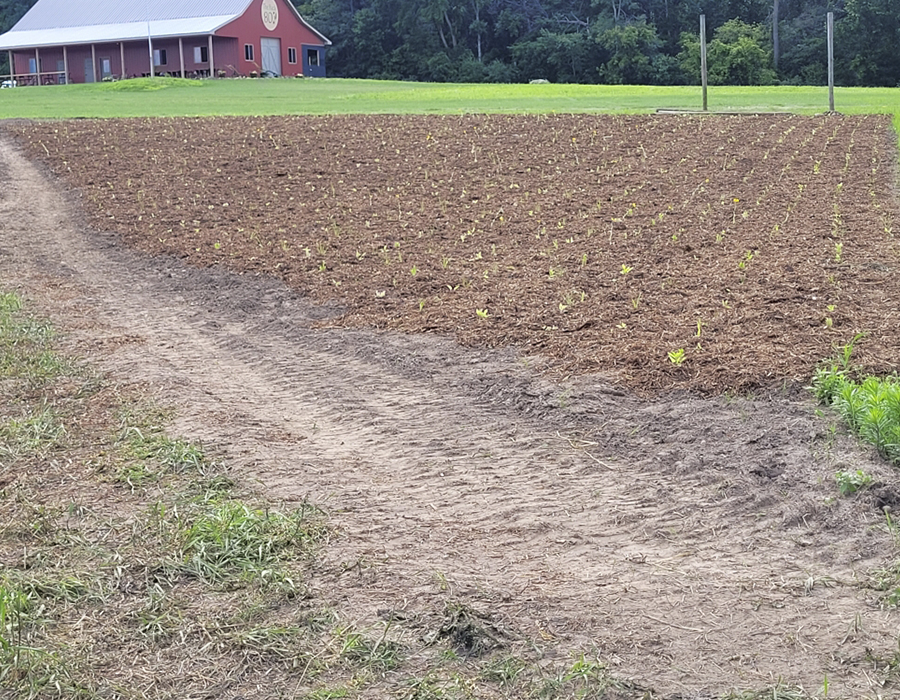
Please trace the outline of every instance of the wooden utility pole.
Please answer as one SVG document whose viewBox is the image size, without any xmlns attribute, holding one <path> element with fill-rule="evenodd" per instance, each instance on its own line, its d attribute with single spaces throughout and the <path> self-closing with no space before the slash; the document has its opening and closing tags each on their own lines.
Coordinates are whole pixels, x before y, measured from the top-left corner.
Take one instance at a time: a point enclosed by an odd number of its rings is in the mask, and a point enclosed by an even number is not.
<svg viewBox="0 0 900 700">
<path fill-rule="evenodd" d="M 779 0 L 773 0 L 773 14 L 772 27 L 773 49 L 773 59 L 774 67 L 777 72 L 779 61 L 780 46 L 779 37 Z"/>
<path fill-rule="evenodd" d="M 833 45 L 834 23 L 834 16 L 833 12 L 827 12 L 827 41 L 828 63 L 829 108 L 830 112 L 835 112 L 834 91 L 834 58 Z"/>
<path fill-rule="evenodd" d="M 707 88 L 707 64 L 706 41 L 706 25 L 705 14 L 700 14 L 700 41 L 701 63 L 702 99 L 702 107 L 703 111 L 708 111 Z"/>
</svg>

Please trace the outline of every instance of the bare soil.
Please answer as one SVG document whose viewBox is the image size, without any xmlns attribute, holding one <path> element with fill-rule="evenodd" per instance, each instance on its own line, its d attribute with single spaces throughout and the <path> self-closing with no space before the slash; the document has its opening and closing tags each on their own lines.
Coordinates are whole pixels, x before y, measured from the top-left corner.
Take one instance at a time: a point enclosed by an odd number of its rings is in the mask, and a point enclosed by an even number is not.
<svg viewBox="0 0 900 700">
<path fill-rule="evenodd" d="M 549 660 L 591 650 L 661 698 L 704 698 L 785 681 L 815 693 L 828 678 L 828 697 L 861 698 L 896 693 L 897 613 L 882 606 L 868 576 L 896 554 L 881 508 L 900 502 L 900 482 L 892 469 L 815 414 L 812 401 L 798 390 L 819 358 L 864 329 L 861 360 L 874 369 L 897 362 L 895 147 L 883 118 L 356 117 L 286 119 L 12 124 L 0 143 L 0 271 L 4 287 L 22 290 L 65 328 L 72 344 L 113 375 L 151 384 L 161 402 L 177 406 L 179 432 L 221 448 L 242 473 L 288 504 L 308 498 L 326 507 L 338 532 L 311 584 L 317 596 L 365 624 L 391 617 L 413 637 L 453 599 L 492 615 Z M 839 498 L 833 481 L 837 469 L 862 469 L 876 476 L 876 486 L 853 498 Z M 263 698 L 275 691 L 231 687 L 226 691 Z M 62 178 L 55 181 L 26 158 L 41 160 Z M 688 358 L 678 367 L 666 355 L 679 347 Z M 786 388 L 754 396 L 724 390 Z M 395 693 L 397 679 L 387 676 L 383 693 Z"/>
<path fill-rule="evenodd" d="M 173 254 L 192 264 L 271 274 L 316 300 L 339 305 L 338 325 L 448 334 L 468 346 L 516 346 L 526 353 L 543 355 L 562 373 L 593 371 L 620 385 L 646 392 L 681 388 L 712 393 L 804 383 L 819 360 L 863 330 L 869 335 L 857 360 L 874 371 L 890 370 L 900 362 L 900 350 L 894 340 L 900 312 L 889 300 L 899 296 L 895 138 L 887 116 L 784 116 L 728 117 L 555 115 L 551 116 L 374 116 L 40 123 L 13 127 L 31 156 L 40 159 L 82 194 L 92 225 L 117 231 L 130 244 L 146 252 Z M 681 349 L 685 353 L 678 367 L 667 356 Z"/>
</svg>

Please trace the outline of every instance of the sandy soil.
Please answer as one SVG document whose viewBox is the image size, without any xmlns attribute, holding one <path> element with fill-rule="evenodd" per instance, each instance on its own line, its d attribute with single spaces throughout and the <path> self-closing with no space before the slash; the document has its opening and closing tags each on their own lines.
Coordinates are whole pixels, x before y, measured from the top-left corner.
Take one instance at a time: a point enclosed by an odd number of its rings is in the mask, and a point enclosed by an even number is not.
<svg viewBox="0 0 900 700">
<path fill-rule="evenodd" d="M 317 595 L 369 622 L 392 612 L 414 631 L 422 619 L 438 614 L 449 596 L 498 615 L 505 627 L 540 646 L 549 658 L 594 648 L 622 674 L 667 698 L 706 698 L 737 688 L 760 688 L 782 679 L 816 693 L 827 675 L 830 697 L 856 698 L 897 693 L 889 666 L 897 651 L 897 618 L 866 585 L 869 571 L 887 562 L 894 549 L 880 508 L 900 502 L 900 479 L 871 453 L 828 427 L 803 395 L 701 398 L 685 392 L 644 400 L 591 374 L 559 382 L 540 372 L 546 361 L 509 350 L 464 349 L 448 337 L 320 326 L 341 309 L 316 303 L 266 275 L 193 268 L 174 258 L 131 251 L 117 235 L 89 228 L 78 204 L 4 137 L 0 141 L 0 277 L 4 287 L 19 289 L 63 326 L 71 342 L 116 377 L 152 384 L 162 402 L 178 407 L 177 432 L 221 448 L 243 474 L 288 503 L 309 498 L 327 508 L 338 533 L 313 584 Z M 838 498 L 832 475 L 839 468 L 863 469 L 877 476 L 877 487 L 855 498 Z"/>
</svg>

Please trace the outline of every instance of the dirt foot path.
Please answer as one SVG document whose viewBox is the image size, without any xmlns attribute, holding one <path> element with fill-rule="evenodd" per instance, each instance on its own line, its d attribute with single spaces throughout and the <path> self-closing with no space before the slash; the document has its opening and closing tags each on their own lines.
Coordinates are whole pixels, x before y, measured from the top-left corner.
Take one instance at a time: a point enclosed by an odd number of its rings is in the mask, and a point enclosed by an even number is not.
<svg viewBox="0 0 900 700">
<path fill-rule="evenodd" d="M 21 290 L 54 318 L 91 360 L 122 378 L 151 384 L 160 402 L 178 407 L 178 432 L 220 447 L 243 477 L 257 479 L 277 498 L 322 503 L 341 534 L 327 548 L 325 565 L 313 583 L 317 595 L 366 625 L 388 610 L 404 610 L 410 620 L 437 614 L 449 597 L 500 616 L 505 626 L 542 647 L 548 655 L 597 650 L 616 670 L 667 696 L 700 697 L 786 681 L 816 692 L 827 674 L 830 697 L 874 696 L 884 678 L 875 659 L 892 659 L 897 647 L 896 615 L 873 604 L 876 594 L 860 585 L 891 550 L 877 505 L 893 501 L 899 482 L 888 469 L 839 436 L 833 443 L 806 399 L 702 400 L 683 396 L 645 403 L 592 378 L 556 384 L 535 373 L 532 362 L 511 352 L 472 352 L 443 339 L 316 328 L 332 311 L 312 305 L 272 280 L 183 267 L 177 260 L 142 257 L 118 246 L 114 237 L 84 230 L 71 197 L 62 194 L 6 141 L 0 139 L 0 281 Z M 882 482 L 878 498 L 837 499 L 832 475 L 842 462 L 878 475 Z"/>
</svg>

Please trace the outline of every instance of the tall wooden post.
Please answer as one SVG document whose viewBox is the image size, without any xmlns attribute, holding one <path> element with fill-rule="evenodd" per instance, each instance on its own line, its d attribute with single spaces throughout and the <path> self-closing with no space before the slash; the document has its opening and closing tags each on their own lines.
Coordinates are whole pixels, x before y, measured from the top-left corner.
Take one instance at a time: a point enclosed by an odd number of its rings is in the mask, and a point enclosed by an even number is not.
<svg viewBox="0 0 900 700">
<path fill-rule="evenodd" d="M 179 51 L 180 69 L 181 77 L 186 79 L 185 70 L 184 60 L 183 43 L 183 38 L 179 36 Z"/>
<path fill-rule="evenodd" d="M 15 81 L 15 76 L 14 55 L 12 50 L 9 50 L 8 53 L 10 80 Z"/>
<path fill-rule="evenodd" d="M 147 24 L 148 43 L 149 57 L 149 62 L 150 68 L 149 73 L 150 77 L 155 77 L 154 59 L 153 52 L 153 45 L 151 32 L 149 18 Z"/>
<path fill-rule="evenodd" d="M 833 12 L 827 12 L 827 40 L 828 62 L 829 109 L 831 113 L 835 111 L 834 92 L 834 60 L 833 45 L 834 23 L 834 16 Z"/>
<path fill-rule="evenodd" d="M 91 43 L 92 68 L 92 82 L 97 82 L 97 72 L 96 68 L 97 64 L 96 55 L 95 45 Z"/>
<path fill-rule="evenodd" d="M 210 78 L 215 78 L 214 54 L 213 53 L 213 35 L 209 35 L 208 40 L 208 54 L 210 73 Z"/>
<path fill-rule="evenodd" d="M 707 63 L 706 40 L 706 25 L 705 14 L 700 14 L 700 40 L 701 62 L 702 99 L 702 107 L 703 111 L 708 111 L 707 86 L 708 88 L 707 77 Z"/>
<path fill-rule="evenodd" d="M 779 0 L 773 0 L 772 39 L 773 37 L 773 61 L 774 67 L 777 72 L 779 61 L 780 46 L 779 31 Z"/>
<path fill-rule="evenodd" d="M 67 47 L 63 46 L 64 81 L 65 85 L 70 83 L 69 74 L 69 68 L 67 51 Z"/>
<path fill-rule="evenodd" d="M 119 42 L 120 48 L 120 79 L 126 79 L 127 75 L 125 64 L 125 57 L 124 42 Z"/>
</svg>

